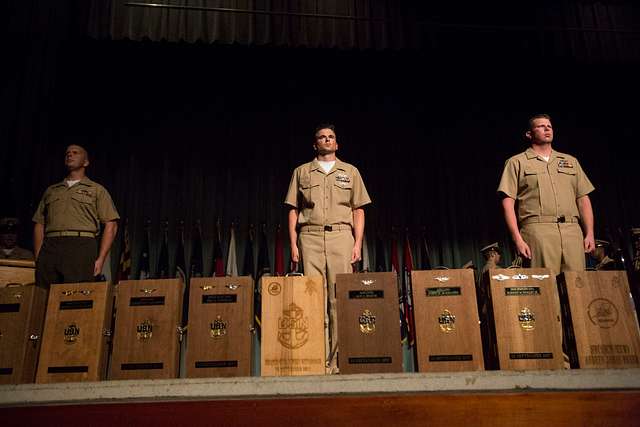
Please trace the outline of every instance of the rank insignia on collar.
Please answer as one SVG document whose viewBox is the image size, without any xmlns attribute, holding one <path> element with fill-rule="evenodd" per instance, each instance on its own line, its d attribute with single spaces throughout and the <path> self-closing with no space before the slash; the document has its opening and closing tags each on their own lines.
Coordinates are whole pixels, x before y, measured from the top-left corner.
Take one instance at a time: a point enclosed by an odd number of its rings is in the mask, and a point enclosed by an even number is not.
<svg viewBox="0 0 640 427">
<path fill-rule="evenodd" d="M 335 179 L 339 182 L 348 183 L 350 182 L 350 178 L 348 175 L 344 174 L 338 174 Z"/>
<path fill-rule="evenodd" d="M 574 167 L 569 161 L 565 160 L 559 160 L 558 165 L 558 167 L 567 168 L 572 168 Z"/>
</svg>

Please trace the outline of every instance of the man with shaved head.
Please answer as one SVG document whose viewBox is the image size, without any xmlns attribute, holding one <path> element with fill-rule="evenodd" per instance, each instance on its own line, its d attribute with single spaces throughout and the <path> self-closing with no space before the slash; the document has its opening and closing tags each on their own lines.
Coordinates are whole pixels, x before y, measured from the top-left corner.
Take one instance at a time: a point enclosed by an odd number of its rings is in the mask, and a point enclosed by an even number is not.
<svg viewBox="0 0 640 427">
<path fill-rule="evenodd" d="M 47 188 L 33 217 L 34 227 L 34 247 L 36 259 L 36 283 L 40 286 L 46 287 L 54 283 L 71 283 L 93 281 L 95 276 L 100 275 L 106 258 L 117 232 L 118 213 L 108 192 L 103 186 L 90 180 L 86 175 L 86 169 L 89 165 L 89 157 L 87 151 L 79 145 L 71 145 L 66 149 L 65 162 L 68 174 L 64 180 Z M 105 225 L 102 239 L 98 239 L 101 229 L 101 223 Z"/>
</svg>

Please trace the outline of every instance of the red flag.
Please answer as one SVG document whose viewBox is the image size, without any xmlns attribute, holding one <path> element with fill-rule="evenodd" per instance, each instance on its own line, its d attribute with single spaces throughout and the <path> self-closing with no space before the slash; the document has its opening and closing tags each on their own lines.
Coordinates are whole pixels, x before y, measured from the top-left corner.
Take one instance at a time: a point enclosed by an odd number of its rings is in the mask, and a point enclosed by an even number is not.
<svg viewBox="0 0 640 427">
<path fill-rule="evenodd" d="M 275 246 L 275 276 L 282 276 L 285 274 L 284 265 L 284 247 L 283 243 L 281 225 L 280 227 L 279 223 L 276 229 Z"/>
</svg>

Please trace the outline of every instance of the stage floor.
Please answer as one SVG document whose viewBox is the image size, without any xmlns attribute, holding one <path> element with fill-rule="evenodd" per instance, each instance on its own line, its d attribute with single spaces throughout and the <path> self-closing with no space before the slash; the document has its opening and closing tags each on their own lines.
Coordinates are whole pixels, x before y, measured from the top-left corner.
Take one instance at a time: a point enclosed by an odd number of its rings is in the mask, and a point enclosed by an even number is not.
<svg viewBox="0 0 640 427">
<path fill-rule="evenodd" d="M 640 390 L 640 369 L 584 369 L 578 370 L 544 371 L 492 371 L 449 373 L 418 373 L 277 377 L 252 377 L 152 380 L 133 380 L 72 383 L 6 385 L 0 386 L 0 407 L 17 406 L 61 405 L 85 404 L 199 400 L 238 400 L 375 395 L 472 393 L 566 391 L 611 391 Z"/>
</svg>

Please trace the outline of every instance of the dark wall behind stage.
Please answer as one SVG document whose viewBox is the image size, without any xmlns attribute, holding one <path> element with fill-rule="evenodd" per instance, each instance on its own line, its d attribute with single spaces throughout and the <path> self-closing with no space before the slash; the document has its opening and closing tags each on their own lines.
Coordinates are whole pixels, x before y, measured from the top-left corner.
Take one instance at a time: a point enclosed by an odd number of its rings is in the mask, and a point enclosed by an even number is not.
<svg viewBox="0 0 640 427">
<path fill-rule="evenodd" d="M 270 240 L 278 223 L 286 227 L 286 211 L 282 203 L 293 167 L 312 158 L 313 127 L 320 122 L 336 123 L 340 158 L 359 167 L 374 203 L 367 211 L 367 234 L 370 247 L 378 235 L 388 243 L 393 228 L 401 238 L 406 231 L 415 239 L 426 229 L 434 263 L 457 268 L 469 259 L 481 265 L 479 248 L 496 240 L 509 245 L 495 190 L 506 158 L 527 148 L 523 136 L 529 115 L 540 112 L 551 114 L 555 128 L 554 149 L 576 155 L 597 189 L 592 195 L 598 236 L 617 240 L 640 222 L 638 151 L 635 133 L 638 111 L 638 62 L 583 61 L 544 54 L 536 49 L 494 53 L 491 48 L 460 51 L 424 48 L 390 51 L 287 48 L 97 39 L 76 35 L 52 41 L 23 39 L 14 45 L 4 39 L 14 65 L 4 72 L 2 147 L 2 214 L 19 216 L 27 224 L 46 186 L 64 177 L 64 147 L 73 142 L 87 147 L 91 155 L 90 177 L 108 187 L 123 218 L 129 218 L 135 270 L 146 218 L 152 221 L 151 265 L 157 263 L 162 220 L 170 221 L 170 259 L 175 251 L 175 225 L 181 220 L 185 221 L 188 258 L 192 224 L 202 220 L 206 273 L 210 273 L 215 221 L 222 221 L 226 242 L 230 222 L 238 222 L 241 255 L 249 224 L 266 223 Z M 22 242 L 30 247 L 30 227 L 25 227 Z"/>
</svg>

